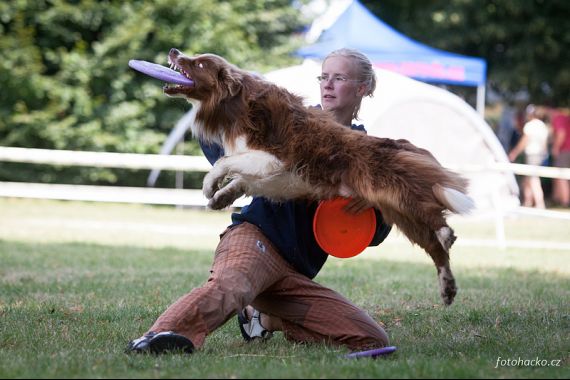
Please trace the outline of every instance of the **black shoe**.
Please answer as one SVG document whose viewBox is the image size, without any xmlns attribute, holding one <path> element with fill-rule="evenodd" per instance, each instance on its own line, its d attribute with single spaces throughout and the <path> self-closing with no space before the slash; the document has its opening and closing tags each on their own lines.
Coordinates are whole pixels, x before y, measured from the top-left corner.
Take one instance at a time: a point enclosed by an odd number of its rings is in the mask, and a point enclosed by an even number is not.
<svg viewBox="0 0 570 380">
<path fill-rule="evenodd" d="M 130 341 L 125 352 L 160 354 L 175 351 L 180 351 L 186 353 L 192 353 L 194 350 L 194 346 L 192 342 L 184 336 L 169 331 L 158 333 L 150 332 L 140 338 Z"/>
</svg>

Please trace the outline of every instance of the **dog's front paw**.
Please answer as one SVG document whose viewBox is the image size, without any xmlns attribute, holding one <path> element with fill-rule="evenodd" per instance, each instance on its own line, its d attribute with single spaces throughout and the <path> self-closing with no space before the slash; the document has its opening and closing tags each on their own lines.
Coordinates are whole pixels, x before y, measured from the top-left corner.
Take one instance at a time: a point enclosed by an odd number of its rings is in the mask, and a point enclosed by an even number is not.
<svg viewBox="0 0 570 380">
<path fill-rule="evenodd" d="M 219 182 L 218 178 L 213 175 L 211 175 L 211 172 L 204 177 L 202 190 L 204 195 L 207 199 L 212 199 L 216 193 L 219 189 L 219 185 L 218 184 Z"/>
<path fill-rule="evenodd" d="M 243 183 L 241 180 L 234 178 L 231 182 L 222 188 L 215 192 L 209 202 L 208 207 L 215 210 L 219 210 L 227 207 L 231 205 L 237 199 L 244 194 L 244 190 Z"/>
<path fill-rule="evenodd" d="M 208 172 L 204 178 L 203 183 L 203 187 L 202 189 L 204 194 L 207 199 L 211 199 L 222 186 L 223 188 L 223 183 L 222 183 L 228 174 L 228 157 L 223 157 L 217 160 L 213 168 Z"/>
<path fill-rule="evenodd" d="M 215 195 L 212 199 L 209 200 L 207 207 L 213 210 L 221 210 L 229 206 L 235 201 L 224 196 L 219 197 Z"/>
</svg>

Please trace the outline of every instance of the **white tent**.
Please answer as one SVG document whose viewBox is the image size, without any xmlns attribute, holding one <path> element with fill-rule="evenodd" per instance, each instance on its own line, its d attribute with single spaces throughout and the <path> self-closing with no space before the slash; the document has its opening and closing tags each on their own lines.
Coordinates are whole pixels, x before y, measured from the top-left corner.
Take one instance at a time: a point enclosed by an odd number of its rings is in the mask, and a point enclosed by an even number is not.
<svg viewBox="0 0 570 380">
<path fill-rule="evenodd" d="M 376 69 L 377 87 L 373 98 L 366 98 L 363 102 L 360 113 L 360 123 L 364 124 L 370 135 L 397 139 L 404 138 L 418 146 L 429 150 L 443 164 L 457 170 L 471 181 L 469 191 L 480 210 L 486 210 L 500 206 L 506 208 L 519 205 L 519 190 L 513 173 L 485 171 L 467 171 L 466 167 L 509 162 L 504 150 L 492 130 L 475 110 L 456 95 L 437 87 L 386 70 Z M 303 64 L 270 72 L 265 75 L 268 80 L 286 88 L 292 92 L 305 97 L 307 106 L 320 103 L 319 87 L 315 77 L 320 74 L 320 62 L 306 59 Z"/>
</svg>

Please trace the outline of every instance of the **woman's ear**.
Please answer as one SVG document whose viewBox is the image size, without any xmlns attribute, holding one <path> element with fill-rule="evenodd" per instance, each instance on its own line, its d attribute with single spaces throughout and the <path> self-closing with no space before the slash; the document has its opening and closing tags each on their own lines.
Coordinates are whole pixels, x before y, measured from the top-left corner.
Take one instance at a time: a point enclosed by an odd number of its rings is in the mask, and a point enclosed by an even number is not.
<svg viewBox="0 0 570 380">
<path fill-rule="evenodd" d="M 365 83 L 360 83 L 357 89 L 357 96 L 359 97 L 363 97 L 367 95 L 368 87 Z"/>
</svg>

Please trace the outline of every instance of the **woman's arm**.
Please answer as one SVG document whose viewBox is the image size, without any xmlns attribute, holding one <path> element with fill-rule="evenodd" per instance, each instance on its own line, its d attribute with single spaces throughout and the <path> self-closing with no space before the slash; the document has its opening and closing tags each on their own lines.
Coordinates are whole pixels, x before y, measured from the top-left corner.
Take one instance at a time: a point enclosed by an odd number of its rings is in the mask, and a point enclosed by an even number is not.
<svg viewBox="0 0 570 380">
<path fill-rule="evenodd" d="M 525 148 L 527 146 L 528 142 L 528 135 L 524 134 L 523 134 L 520 139 L 516 146 L 514 147 L 508 155 L 509 160 L 512 162 L 516 160 L 516 159 Z"/>
<path fill-rule="evenodd" d="M 199 144 L 205 156 L 211 164 L 212 165 L 220 158 L 224 156 L 225 153 L 223 147 L 217 144 L 213 143 L 209 144 L 204 142 L 201 140 L 199 140 Z"/>
</svg>

